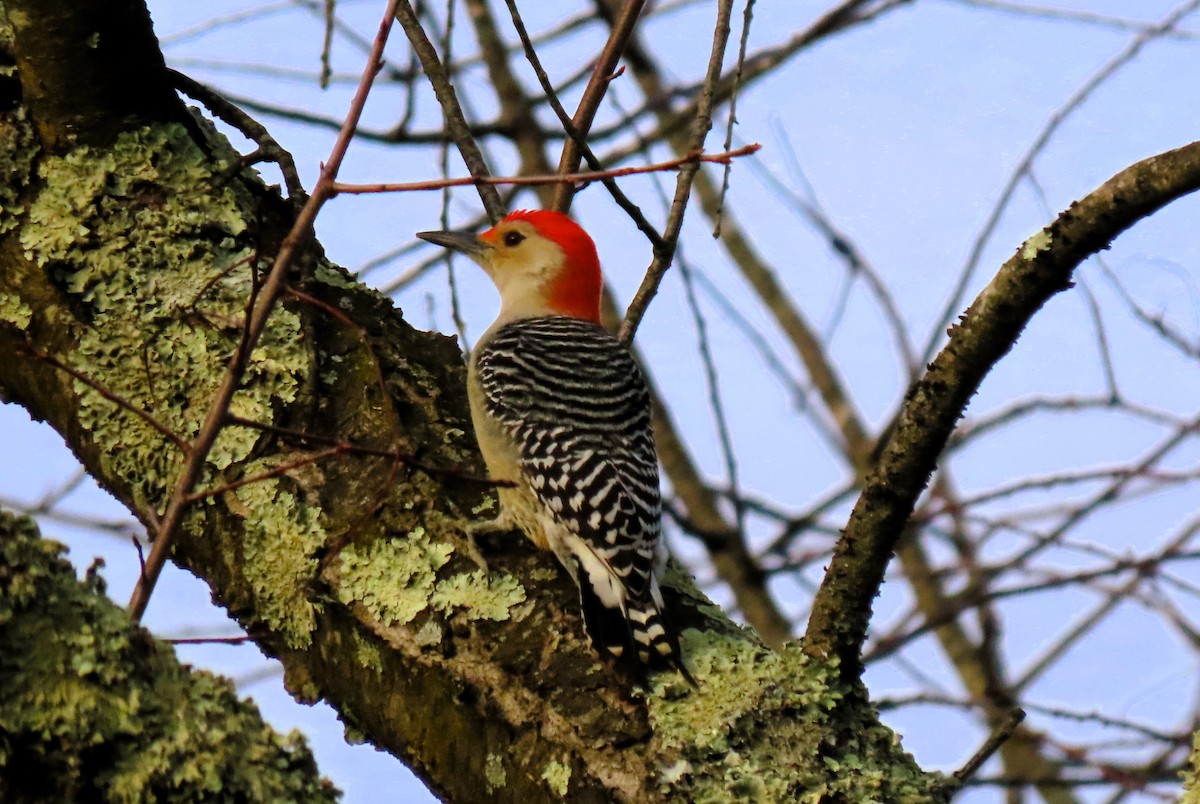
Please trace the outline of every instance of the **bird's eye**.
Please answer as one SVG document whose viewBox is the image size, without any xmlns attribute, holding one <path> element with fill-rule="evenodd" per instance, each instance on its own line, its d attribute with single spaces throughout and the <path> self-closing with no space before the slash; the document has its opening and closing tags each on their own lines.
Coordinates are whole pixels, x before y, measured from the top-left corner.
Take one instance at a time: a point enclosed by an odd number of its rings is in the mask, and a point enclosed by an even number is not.
<svg viewBox="0 0 1200 804">
<path fill-rule="evenodd" d="M 505 246 L 514 247 L 521 243 L 525 238 L 524 234 L 514 231 L 510 231 L 504 235 L 503 241 Z"/>
</svg>

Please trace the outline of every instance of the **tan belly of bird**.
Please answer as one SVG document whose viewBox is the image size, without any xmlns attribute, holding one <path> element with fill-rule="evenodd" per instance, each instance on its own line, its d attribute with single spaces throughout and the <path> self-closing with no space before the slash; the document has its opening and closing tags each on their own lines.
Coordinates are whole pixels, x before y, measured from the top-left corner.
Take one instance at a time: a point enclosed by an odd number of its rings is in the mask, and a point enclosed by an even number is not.
<svg viewBox="0 0 1200 804">
<path fill-rule="evenodd" d="M 545 509 L 525 483 L 516 450 L 506 433 L 487 415 L 481 395 L 476 390 L 478 383 L 470 382 L 468 386 L 470 407 L 477 440 L 491 479 L 512 482 L 514 487 L 498 487 L 500 508 L 498 519 L 522 530 L 535 545 L 544 550 L 550 550 L 544 517 L 548 516 Z"/>
<path fill-rule="evenodd" d="M 539 549 L 551 551 L 544 521 L 545 509 L 527 488 L 519 487 L 515 488 L 500 488 L 499 495 L 502 516 L 525 533 L 528 537 Z"/>
</svg>

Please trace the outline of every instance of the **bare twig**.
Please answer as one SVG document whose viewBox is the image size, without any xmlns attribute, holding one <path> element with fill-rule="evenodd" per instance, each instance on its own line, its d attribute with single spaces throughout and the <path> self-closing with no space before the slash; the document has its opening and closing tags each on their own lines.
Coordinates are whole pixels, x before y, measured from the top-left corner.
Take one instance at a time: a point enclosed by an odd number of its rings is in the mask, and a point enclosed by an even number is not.
<svg viewBox="0 0 1200 804">
<path fill-rule="evenodd" d="M 395 193 L 442 190 L 448 187 L 494 187 L 508 185 L 519 187 L 534 187 L 542 185 L 572 184 L 585 181 L 597 181 L 647 173 L 663 173 L 667 170 L 678 170 L 703 162 L 726 164 L 735 158 L 755 154 L 762 146 L 754 143 L 735 150 L 712 154 L 697 151 L 673 160 L 651 164 L 632 164 L 623 168 L 612 168 L 605 170 L 586 170 L 582 173 L 557 174 L 541 176 L 466 176 L 460 179 L 432 179 L 424 181 L 405 181 L 394 184 L 353 185 L 334 182 L 334 192 L 355 194 L 370 193 Z"/>
<path fill-rule="evenodd" d="M 733 440 L 720 390 L 720 384 L 708 334 L 707 324 L 698 302 L 691 268 L 682 257 L 678 255 L 679 272 L 684 284 L 685 295 L 697 337 L 697 348 L 705 373 L 709 404 L 714 420 L 730 490 L 729 496 L 733 504 L 735 516 L 736 537 L 744 545 L 746 541 L 745 508 L 741 498 L 738 467 Z"/>
<path fill-rule="evenodd" d="M 980 263 L 985 248 L 1000 221 L 1004 211 L 1020 183 L 1028 176 L 1034 162 L 1063 122 L 1092 95 L 1095 90 L 1136 57 L 1146 45 L 1174 29 L 1182 19 L 1200 7 L 1200 0 L 1190 0 L 1176 8 L 1158 24 L 1132 38 L 1129 43 L 1071 95 L 1061 107 L 1054 112 L 1014 168 L 976 239 L 957 283 L 933 328 L 922 354 L 922 362 L 927 362 L 941 341 L 943 332 L 961 306 L 966 290 Z"/>
<path fill-rule="evenodd" d="M 1088 24 L 1118 30 L 1144 33 L 1153 31 L 1155 23 L 1141 20 L 1131 19 L 1066 8 L 1056 8 L 1044 6 L 1037 6 L 1005 0 L 953 0 L 960 4 L 1037 18 Z M 1167 34 L 1170 38 L 1191 39 L 1200 38 L 1200 33 L 1183 30 L 1174 30 Z"/>
<path fill-rule="evenodd" d="M 743 21 L 737 60 L 733 78 L 733 88 L 730 95 L 724 143 L 724 150 L 732 148 L 734 127 L 737 123 L 736 111 L 749 38 L 749 34 L 753 15 L 754 0 L 746 0 L 743 15 Z M 713 233 L 713 237 L 719 237 L 725 199 L 729 190 L 732 165 L 727 163 L 723 172 L 720 194 Z"/>
<path fill-rule="evenodd" d="M 167 638 L 162 641 L 175 645 L 198 645 L 213 644 L 240 645 L 249 641 L 253 638 L 247 635 L 240 636 L 220 637 L 201 637 Z"/>
<path fill-rule="evenodd" d="M 336 182 L 333 186 L 334 193 L 359 194 L 394 192 L 431 191 L 460 186 L 492 187 L 499 186 L 535 186 L 596 181 L 633 175 L 679 170 L 701 163 L 727 164 L 732 159 L 756 153 L 761 147 L 756 143 L 732 151 L 713 154 L 694 152 L 683 157 L 649 165 L 624 167 L 562 175 L 558 174 L 535 176 L 491 176 L 452 178 L 400 183 L 351 184 Z"/>
<path fill-rule="evenodd" d="M 997 727 L 974 755 L 958 770 L 954 772 L 953 779 L 960 784 L 973 776 L 980 768 L 1007 740 L 1011 738 L 1025 717 L 1025 712 L 1019 707 L 1011 710 L 1006 720 Z"/>
<path fill-rule="evenodd" d="M 193 445 L 191 445 L 146 411 L 134 405 L 99 382 L 74 368 L 64 363 L 57 358 L 31 345 L 22 345 L 17 347 L 18 353 L 23 352 L 36 359 L 50 365 L 90 388 L 106 400 L 135 415 L 177 447 L 186 457 L 192 453 Z"/>
<path fill-rule="evenodd" d="M 558 98 L 555 90 L 535 51 L 533 42 L 526 29 L 517 7 L 516 0 L 506 0 L 514 26 L 524 46 L 526 57 L 538 78 L 548 101 L 570 139 L 575 142 L 578 149 L 593 171 L 602 171 L 602 164 L 589 147 L 584 137 L 576 128 Z M 630 218 L 656 249 L 663 245 L 661 235 L 645 217 L 641 210 L 620 188 L 616 181 L 611 178 L 600 179 L 615 201 Z"/>
<path fill-rule="evenodd" d="M 248 485 L 284 475 L 291 471 L 329 458 L 340 457 L 350 452 L 349 445 L 338 444 L 320 452 L 298 458 L 276 466 L 269 470 L 218 485 L 212 488 L 199 490 L 188 494 L 186 498 L 188 502 L 195 502 L 225 493 Z"/>
<path fill-rule="evenodd" d="M 490 175 L 483 155 L 473 137 L 460 103 L 440 58 L 425 33 L 413 9 L 408 0 L 398 0 L 394 3 L 396 18 L 400 23 L 420 61 L 444 114 L 447 132 L 457 147 L 474 181 L 465 182 L 476 186 L 483 204 L 492 222 L 497 222 L 505 216 L 505 208 L 500 196 L 493 185 L 486 182 Z M 424 189 L 442 189 L 438 187 Z"/>
<path fill-rule="evenodd" d="M 457 254 L 454 249 L 444 249 L 443 258 L 445 262 L 447 283 L 450 299 L 451 318 L 459 339 L 464 361 L 470 364 L 470 345 L 466 335 L 466 325 L 462 315 L 455 263 Z M 446 6 L 446 22 L 442 38 L 442 48 L 446 61 L 453 65 L 452 52 L 453 34 L 455 23 L 455 0 L 449 0 Z M 446 230 L 450 229 L 450 206 L 452 198 L 451 186 L 447 186 L 442 190 L 441 199 L 440 221 L 441 229 Z M 450 142 L 445 142 L 439 145 L 439 169 L 443 178 L 449 178 Z M 414 96 L 410 91 L 409 98 Z"/>
<path fill-rule="evenodd" d="M 637 328 L 673 259 L 676 246 L 681 233 L 684 215 L 693 182 L 700 164 L 694 163 L 683 167 L 677 179 L 675 193 L 663 232 L 664 247 L 655 250 L 654 258 L 628 308 L 618 336 L 622 343 L 630 344 Z M 692 134 L 689 139 L 688 153 L 700 152 L 712 124 L 712 115 L 716 100 L 716 85 L 719 80 L 730 29 L 732 0 L 718 0 L 713 39 L 707 70 L 696 103 Z"/>
<path fill-rule="evenodd" d="M 205 106 L 217 117 L 235 128 L 258 145 L 258 155 L 277 164 L 283 176 L 289 199 L 296 204 L 302 204 L 307 197 L 291 154 L 278 143 L 267 129 L 216 91 L 175 70 L 167 69 L 177 89 Z"/>
</svg>

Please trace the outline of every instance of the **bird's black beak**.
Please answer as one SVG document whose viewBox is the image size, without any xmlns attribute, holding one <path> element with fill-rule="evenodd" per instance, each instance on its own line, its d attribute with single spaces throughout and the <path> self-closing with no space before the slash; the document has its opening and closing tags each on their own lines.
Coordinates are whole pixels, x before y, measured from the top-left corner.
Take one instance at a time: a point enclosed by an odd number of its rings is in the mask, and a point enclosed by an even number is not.
<svg viewBox="0 0 1200 804">
<path fill-rule="evenodd" d="M 459 252 L 473 259 L 478 259 L 491 250 L 492 246 L 480 239 L 474 233 L 454 231 L 428 231 L 415 234 L 420 239 Z"/>
</svg>

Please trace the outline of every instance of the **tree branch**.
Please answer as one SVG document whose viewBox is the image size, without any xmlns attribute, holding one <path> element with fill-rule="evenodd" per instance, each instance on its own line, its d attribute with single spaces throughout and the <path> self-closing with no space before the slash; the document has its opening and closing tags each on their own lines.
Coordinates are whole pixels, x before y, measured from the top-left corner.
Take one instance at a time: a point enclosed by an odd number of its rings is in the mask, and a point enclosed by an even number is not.
<svg viewBox="0 0 1200 804">
<path fill-rule="evenodd" d="M 815 601 L 805 640 L 805 650 L 814 656 L 837 657 L 842 673 L 854 678 L 861 668 L 861 647 L 866 635 L 872 604 L 899 536 L 952 431 L 986 374 L 1010 349 L 1027 323 L 1048 299 L 1071 286 L 1071 275 L 1080 263 L 1133 224 L 1181 196 L 1200 188 L 1200 142 L 1135 163 L 1062 213 L 1051 225 L 1027 240 L 971 305 L 959 324 L 952 328 L 949 342 L 910 391 L 896 426 L 852 513 Z"/>
<path fill-rule="evenodd" d="M 18 69 L 23 78 L 24 94 L 43 145 L 50 152 L 57 153 L 80 144 L 111 144 L 119 133 L 146 120 L 165 121 L 184 119 L 184 110 L 171 85 L 150 22 L 148 11 L 141 0 L 99 0 L 82 5 L 68 0 L 5 0 L 8 19 L 14 30 L 14 51 Z"/>
</svg>

